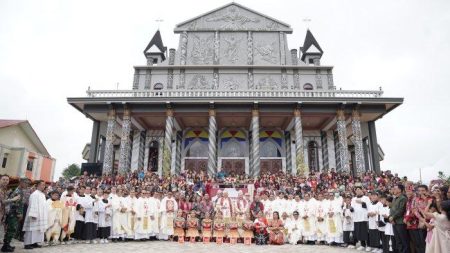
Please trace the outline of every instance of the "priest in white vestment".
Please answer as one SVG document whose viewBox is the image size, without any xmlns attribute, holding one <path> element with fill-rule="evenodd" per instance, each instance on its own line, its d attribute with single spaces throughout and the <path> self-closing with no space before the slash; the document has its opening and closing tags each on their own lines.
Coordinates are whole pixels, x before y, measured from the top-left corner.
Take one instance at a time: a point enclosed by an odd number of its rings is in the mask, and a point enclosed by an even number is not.
<svg viewBox="0 0 450 253">
<path fill-rule="evenodd" d="M 136 193 L 133 189 L 132 191 L 131 189 L 130 194 L 127 198 L 128 209 L 127 213 L 128 225 L 129 231 L 127 235 L 127 238 L 132 239 L 134 239 L 136 226 L 137 217 L 136 217 L 138 205 L 138 200 L 136 197 Z"/>
<path fill-rule="evenodd" d="M 25 233 L 24 238 L 25 249 L 29 249 L 41 247 L 38 243 L 42 243 L 44 240 L 44 234 L 47 228 L 48 224 L 48 207 L 45 196 L 44 192 L 45 186 L 45 182 L 37 180 L 37 189 L 30 195 L 28 207 L 24 222 L 23 229 Z"/>
<path fill-rule="evenodd" d="M 294 211 L 293 213 L 293 217 L 288 219 L 284 227 L 288 229 L 288 231 L 287 238 L 289 243 L 293 245 L 296 245 L 302 238 L 302 230 L 301 232 L 302 226 L 302 220 L 299 216 L 299 212 L 298 211 Z"/>
<path fill-rule="evenodd" d="M 316 230 L 317 242 L 322 242 L 326 241 L 327 235 L 327 224 L 325 220 L 326 220 L 327 214 L 329 207 L 329 201 L 325 199 L 324 198 L 324 194 L 320 193 L 317 195 L 318 199 L 316 203 Z"/>
<path fill-rule="evenodd" d="M 217 200 L 216 209 L 217 210 L 222 212 L 223 218 L 226 221 L 224 222 L 228 222 L 230 219 L 232 215 L 233 209 L 233 203 L 231 199 L 231 198 L 228 197 L 228 192 L 224 191 L 222 195 L 222 197 Z"/>
<path fill-rule="evenodd" d="M 327 212 L 328 216 L 326 219 L 327 225 L 327 242 L 330 244 L 338 244 L 343 243 L 343 231 L 342 224 L 343 226 L 342 213 L 342 204 L 343 206 L 342 198 L 336 198 L 335 194 L 331 192 L 332 193 L 328 193 L 329 207 Z"/>
<path fill-rule="evenodd" d="M 303 222 L 302 231 L 303 240 L 306 241 L 316 241 L 317 237 L 316 236 L 316 200 L 313 198 L 311 198 L 309 193 L 306 193 L 304 199 L 304 203 L 306 203 L 302 206 L 305 207 L 300 211 L 300 215 L 301 217 Z"/>
<path fill-rule="evenodd" d="M 172 236 L 174 232 L 174 224 L 173 224 L 175 217 L 175 213 L 176 213 L 178 209 L 178 205 L 176 201 L 173 196 L 172 192 L 169 192 L 166 197 L 163 198 L 161 202 L 160 209 L 161 220 L 160 223 L 160 232 L 158 238 L 164 240 L 168 240 L 170 235 L 171 236 Z"/>
<path fill-rule="evenodd" d="M 159 223 L 160 217 L 159 213 L 160 207 L 160 200 L 156 197 L 158 197 L 158 193 L 154 193 L 152 197 L 148 198 L 148 205 L 149 225 L 149 230 L 148 232 L 150 237 L 158 236 L 159 232 Z"/>
<path fill-rule="evenodd" d="M 61 234 L 62 225 L 62 218 L 63 204 L 59 199 L 59 192 L 55 191 L 54 191 L 50 193 L 51 198 L 47 200 L 48 210 L 48 228 L 46 232 L 46 237 L 49 244 L 49 245 L 54 244 L 59 242 L 59 238 Z"/>
<path fill-rule="evenodd" d="M 149 237 L 150 224 L 149 205 L 149 201 L 148 194 L 146 190 L 142 190 L 140 199 L 139 197 L 138 199 L 136 208 L 136 215 L 135 232 L 134 239 L 139 240 L 148 239 Z"/>
<path fill-rule="evenodd" d="M 113 220 L 111 238 L 116 239 L 125 239 L 127 233 L 128 234 L 129 233 L 128 224 L 128 219 L 127 212 L 128 208 L 126 199 L 122 195 L 122 190 L 118 190 L 117 192 L 117 196 L 112 199 L 112 202 Z"/>
</svg>

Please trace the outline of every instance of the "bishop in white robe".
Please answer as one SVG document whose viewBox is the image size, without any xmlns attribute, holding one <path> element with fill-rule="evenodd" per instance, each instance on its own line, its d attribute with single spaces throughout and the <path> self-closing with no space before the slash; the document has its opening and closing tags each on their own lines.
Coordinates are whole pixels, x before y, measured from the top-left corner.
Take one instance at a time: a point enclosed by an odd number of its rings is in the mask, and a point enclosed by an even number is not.
<svg viewBox="0 0 450 253">
<path fill-rule="evenodd" d="M 37 188 L 30 196 L 29 200 L 29 204 L 25 218 L 24 222 L 23 231 L 25 232 L 24 239 L 25 249 L 31 249 L 41 246 L 37 243 L 42 243 L 44 240 L 44 234 L 48 226 L 48 207 L 45 196 L 43 192 L 45 188 L 45 181 L 37 181 Z"/>
<path fill-rule="evenodd" d="M 172 236 L 174 232 L 174 223 L 175 213 L 176 213 L 178 209 L 178 205 L 176 201 L 173 197 L 173 196 L 172 192 L 169 192 L 167 197 L 164 197 L 161 202 L 160 209 L 161 220 L 160 223 L 160 231 L 159 236 L 158 234 L 159 239 L 166 240 L 168 240 L 169 236 Z"/>
</svg>

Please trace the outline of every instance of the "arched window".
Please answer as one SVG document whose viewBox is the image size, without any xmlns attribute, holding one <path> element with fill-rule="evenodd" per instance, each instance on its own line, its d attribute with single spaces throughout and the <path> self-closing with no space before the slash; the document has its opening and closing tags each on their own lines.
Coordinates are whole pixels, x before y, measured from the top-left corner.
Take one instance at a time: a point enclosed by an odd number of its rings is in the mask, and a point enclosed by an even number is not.
<svg viewBox="0 0 450 253">
<path fill-rule="evenodd" d="M 263 157 L 279 157 L 279 154 L 277 146 L 272 142 L 268 140 L 264 142 L 263 142 L 261 146 L 260 156 Z"/>
<path fill-rule="evenodd" d="M 317 142 L 313 141 L 309 141 L 311 142 L 308 142 L 308 164 L 310 171 L 315 172 L 319 171 L 319 162 L 318 147 Z"/>
<path fill-rule="evenodd" d="M 202 142 L 198 140 L 194 142 L 190 147 L 187 154 L 187 157 L 206 157 L 208 153 L 208 147 L 206 142 Z"/>
<path fill-rule="evenodd" d="M 313 85 L 309 83 L 305 83 L 303 87 L 304 90 L 313 90 Z"/>
<path fill-rule="evenodd" d="M 243 147 L 237 140 L 233 139 L 226 143 L 222 151 L 223 156 L 226 157 L 239 157 L 243 156 L 244 152 Z"/>
<path fill-rule="evenodd" d="M 153 88 L 155 89 L 153 90 L 162 90 L 163 88 L 163 84 L 161 83 L 156 83 Z"/>
</svg>

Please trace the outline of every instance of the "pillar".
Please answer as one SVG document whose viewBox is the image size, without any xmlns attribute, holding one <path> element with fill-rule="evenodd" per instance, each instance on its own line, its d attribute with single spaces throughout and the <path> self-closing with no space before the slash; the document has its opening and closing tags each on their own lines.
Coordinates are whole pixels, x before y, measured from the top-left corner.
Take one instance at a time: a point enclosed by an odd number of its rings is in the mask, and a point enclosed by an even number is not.
<svg viewBox="0 0 450 253">
<path fill-rule="evenodd" d="M 90 147 L 89 159 L 89 163 L 95 163 L 98 161 L 98 157 L 99 137 L 99 132 L 100 122 L 96 120 L 94 120 L 93 123 L 92 133 Z"/>
<path fill-rule="evenodd" d="M 114 149 L 113 145 L 114 139 L 114 131 L 116 123 L 116 117 L 115 110 L 113 109 L 109 111 L 108 116 L 107 126 L 106 133 L 106 139 L 104 156 L 104 160 L 103 165 L 102 174 L 106 175 L 110 175 L 112 173 L 113 163 L 113 155 Z"/>
<path fill-rule="evenodd" d="M 255 177 L 259 176 L 260 172 L 260 141 L 259 113 L 259 110 L 255 107 L 252 111 L 252 123 L 251 121 L 252 129 L 252 157 L 251 172 L 251 176 Z"/>
<path fill-rule="evenodd" d="M 360 175 L 366 171 L 365 165 L 364 152 L 362 138 L 361 125 L 360 114 L 358 110 L 353 110 L 352 115 L 352 126 L 353 140 L 355 148 L 356 173 L 358 175 Z"/>
<path fill-rule="evenodd" d="M 291 135 L 289 131 L 285 131 L 285 138 L 286 156 L 286 173 L 291 173 L 292 175 L 292 162 L 291 145 Z"/>
<path fill-rule="evenodd" d="M 306 165 L 304 156 L 303 139 L 302 127 L 301 118 L 301 113 L 299 108 L 296 108 L 294 112 L 294 124 L 295 138 L 296 158 L 297 174 L 300 175 L 306 175 L 309 173 L 309 169 Z"/>
<path fill-rule="evenodd" d="M 369 121 L 368 123 L 369 137 L 369 141 L 372 166 L 372 170 L 377 173 L 379 174 L 381 172 L 380 169 L 380 163 L 378 149 L 377 137 L 376 132 L 375 121 Z"/>
<path fill-rule="evenodd" d="M 130 159 L 131 143 L 130 139 L 131 127 L 131 123 L 130 110 L 125 108 L 122 123 L 122 129 L 120 146 L 119 165 L 119 174 L 123 175 L 127 174 L 130 170 Z"/>
<path fill-rule="evenodd" d="M 342 171 L 345 172 L 349 173 L 350 171 L 349 160 L 349 156 L 347 139 L 347 135 L 346 122 L 345 117 L 344 110 L 340 109 L 337 113 L 337 127 L 338 137 L 339 141 L 338 146 L 340 158 Z"/>
<path fill-rule="evenodd" d="M 208 145 L 208 175 L 212 177 L 216 174 L 217 170 L 217 145 L 216 134 L 217 130 L 216 115 L 215 109 L 211 108 L 210 110 L 209 108 L 209 124 Z"/>
<path fill-rule="evenodd" d="M 131 155 L 131 171 L 135 171 L 144 168 L 144 160 L 145 142 L 145 138 L 146 134 L 145 131 L 136 130 L 133 134 L 132 150 Z"/>
<path fill-rule="evenodd" d="M 166 116 L 166 123 L 165 134 L 163 152 L 163 163 L 162 170 L 160 176 L 169 176 L 171 171 L 172 149 L 172 144 L 173 128 L 174 124 L 173 111 L 172 109 L 167 109 Z"/>
</svg>

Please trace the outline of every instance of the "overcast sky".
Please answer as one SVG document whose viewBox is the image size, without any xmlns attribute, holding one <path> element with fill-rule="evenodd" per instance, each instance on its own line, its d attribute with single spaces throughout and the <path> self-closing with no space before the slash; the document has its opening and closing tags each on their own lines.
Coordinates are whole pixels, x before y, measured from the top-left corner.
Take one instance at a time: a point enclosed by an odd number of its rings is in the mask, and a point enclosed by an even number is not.
<svg viewBox="0 0 450 253">
<path fill-rule="evenodd" d="M 158 27 L 156 19 L 165 20 L 160 25 L 163 41 L 169 48 L 178 48 L 178 36 L 172 33 L 176 24 L 228 3 L 228 0 L 151 1 L 147 0 L 101 1 L 40 1 L 0 0 L 0 119 L 28 119 L 53 157 L 57 158 L 56 169 L 57 176 L 69 163 L 82 163 L 81 152 L 86 143 L 90 141 L 92 122 L 66 102 L 67 97 L 84 96 L 88 85 L 95 89 L 115 89 L 118 82 L 120 89 L 132 89 L 133 65 L 144 65 L 146 61 L 142 52 Z M 450 1 L 375 0 L 331 1 L 307 0 L 284 1 L 262 0 L 240 0 L 240 4 L 290 24 L 294 31 L 288 38 L 289 48 L 301 47 L 308 25 L 325 52 L 321 64 L 334 66 L 334 79 L 336 87 L 346 89 L 375 90 L 382 86 L 386 97 L 405 97 L 404 104 L 377 122 L 378 141 L 386 154 L 381 169 L 389 169 L 415 179 L 419 179 L 419 168 L 423 168 L 422 175 L 425 180 L 435 177 L 439 170 L 450 173 L 450 113 Z M 313 20 L 308 24 L 303 21 L 306 17 Z"/>
</svg>

